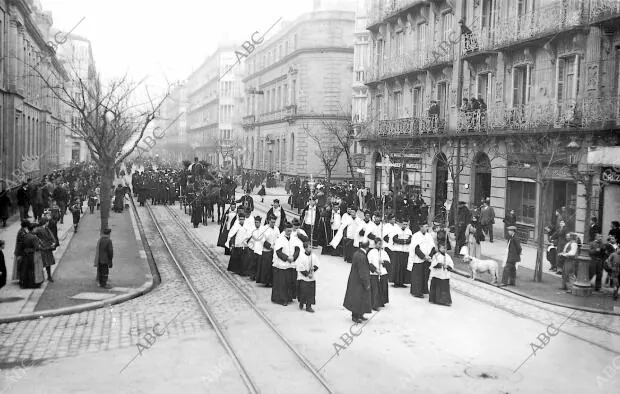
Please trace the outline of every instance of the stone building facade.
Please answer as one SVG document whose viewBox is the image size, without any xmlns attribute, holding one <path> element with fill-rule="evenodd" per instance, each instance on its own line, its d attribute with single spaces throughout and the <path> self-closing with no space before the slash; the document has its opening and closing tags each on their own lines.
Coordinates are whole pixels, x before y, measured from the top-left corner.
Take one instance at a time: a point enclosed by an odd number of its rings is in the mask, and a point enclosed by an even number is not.
<svg viewBox="0 0 620 394">
<path fill-rule="evenodd" d="M 46 44 L 49 40 L 49 30 L 52 24 L 51 14 L 44 13 L 37 2 L 22 0 L 0 0 L 0 171 L 0 175 L 11 186 L 25 176 L 35 178 L 40 174 L 61 167 L 65 139 L 64 126 L 69 114 L 67 109 L 52 93 L 40 75 L 49 75 L 49 82 L 51 86 L 68 81 L 68 76 L 55 54 Z"/>
<path fill-rule="evenodd" d="M 188 105 L 187 124 L 187 138 L 195 156 L 208 161 L 215 166 L 226 167 L 232 167 L 240 160 L 241 150 L 240 142 L 242 133 L 241 120 L 241 110 L 243 102 L 242 69 L 237 63 L 234 45 L 221 45 L 202 65 L 189 76 L 186 84 Z"/>
<path fill-rule="evenodd" d="M 377 194 L 383 190 L 419 192 L 431 208 L 431 219 L 438 219 L 446 202 L 464 201 L 471 207 L 478 206 L 482 198 L 489 198 L 496 214 L 495 232 L 503 234 L 502 220 L 507 210 L 514 209 L 518 217 L 519 236 L 527 240 L 537 236 L 542 226 L 556 223 L 555 211 L 559 209 L 573 231 L 583 233 L 591 216 L 604 216 L 606 202 L 600 167 L 587 163 L 587 149 L 618 144 L 620 117 L 620 4 L 617 0 L 522 1 L 502 0 L 385 1 L 373 0 L 370 6 L 368 27 L 373 45 L 370 56 L 372 67 L 367 83 L 370 91 L 369 121 L 364 133 L 364 143 L 368 150 L 366 157 L 366 182 Z"/>
<path fill-rule="evenodd" d="M 326 123 L 345 126 L 351 120 L 351 75 L 353 68 L 353 34 L 356 14 L 352 11 L 326 10 L 319 8 L 287 24 L 271 38 L 260 44 L 245 61 L 246 73 L 244 80 L 246 92 L 245 113 L 243 119 L 244 137 L 243 144 L 245 153 L 244 168 L 269 172 L 279 171 L 283 177 L 326 177 L 326 171 L 318 156 L 322 154 L 315 142 L 308 134 L 319 136 L 323 135 Z M 332 174 L 334 180 L 348 177 L 346 160 L 341 157 Z M 321 149 L 325 152 L 333 146 L 331 141 L 325 140 Z"/>
</svg>

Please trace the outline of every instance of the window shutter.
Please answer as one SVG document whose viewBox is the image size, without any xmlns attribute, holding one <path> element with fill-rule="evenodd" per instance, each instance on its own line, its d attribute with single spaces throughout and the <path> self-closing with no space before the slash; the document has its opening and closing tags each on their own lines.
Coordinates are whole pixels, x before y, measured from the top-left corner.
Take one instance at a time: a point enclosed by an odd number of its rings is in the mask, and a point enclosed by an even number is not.
<svg viewBox="0 0 620 394">
<path fill-rule="evenodd" d="M 564 81 L 565 65 L 565 61 L 563 58 L 559 58 L 557 62 L 556 83 L 556 99 L 558 102 L 562 100 L 564 96 Z"/>
</svg>

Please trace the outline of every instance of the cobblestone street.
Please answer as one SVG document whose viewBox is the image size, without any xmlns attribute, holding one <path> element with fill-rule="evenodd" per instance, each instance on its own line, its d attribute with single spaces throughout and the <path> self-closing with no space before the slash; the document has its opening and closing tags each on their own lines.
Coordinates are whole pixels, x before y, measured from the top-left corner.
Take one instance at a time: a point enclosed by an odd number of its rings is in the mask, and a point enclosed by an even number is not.
<svg viewBox="0 0 620 394">
<path fill-rule="evenodd" d="M 354 392 L 362 388 L 375 392 L 422 392 L 455 393 L 459 392 L 510 393 L 549 392 L 613 392 L 618 382 L 617 377 L 597 388 L 597 376 L 606 379 L 602 371 L 620 356 L 619 317 L 571 311 L 521 298 L 460 277 L 452 279 L 454 306 L 442 308 L 411 297 L 406 289 L 390 289 L 390 305 L 383 311 L 377 313 L 348 347 L 335 357 L 334 343 L 341 343 L 350 329 L 346 311 L 341 307 L 349 265 L 338 258 L 322 256 L 323 268 L 318 284 L 317 314 L 311 315 L 298 311 L 295 306 L 284 307 L 270 303 L 270 290 L 239 278 L 258 305 L 294 345 L 318 368 L 324 365 L 321 373 L 337 392 Z M 144 207 L 137 209 L 163 283 L 150 293 L 119 305 L 77 314 L 1 325 L 1 353 L 6 393 L 48 393 L 85 392 L 96 383 L 97 393 L 116 392 L 115 385 L 122 384 L 126 393 L 154 393 L 181 390 L 192 392 L 244 392 L 238 373 L 232 367 L 223 371 L 216 385 L 206 384 L 205 372 L 227 357 L 164 248 Z M 139 355 L 136 344 L 159 323 L 159 330 L 169 322 L 164 333 L 151 348 Z M 531 343 L 538 343 L 538 335 L 546 332 L 550 324 L 562 331 L 513 373 L 532 353 Z M 210 226 L 191 229 L 212 249 L 218 226 Z M 9 378 L 16 369 L 25 371 L 17 382 Z M 195 265 L 195 270 L 208 262 L 184 260 L 184 264 Z M 560 382 L 552 375 L 564 370 L 566 379 Z M 205 278 L 194 278 L 201 287 L 208 286 Z M 225 265 L 227 261 L 219 249 L 219 265 Z M 175 207 L 173 211 L 186 221 L 188 217 Z M 120 370 L 137 355 L 136 359 L 119 375 Z M 353 379 L 352 371 L 363 371 L 357 378 Z M 480 378 L 484 373 L 495 378 Z M 62 378 L 68 372 L 71 379 Z M 233 391 L 221 391 L 227 386 Z M 373 373 L 382 375 L 375 380 Z"/>
</svg>

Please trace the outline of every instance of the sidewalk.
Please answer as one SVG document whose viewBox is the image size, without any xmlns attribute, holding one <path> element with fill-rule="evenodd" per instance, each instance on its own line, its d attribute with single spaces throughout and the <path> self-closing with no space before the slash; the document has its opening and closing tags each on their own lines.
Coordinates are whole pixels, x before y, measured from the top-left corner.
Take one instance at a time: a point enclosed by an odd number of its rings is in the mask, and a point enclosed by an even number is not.
<svg viewBox="0 0 620 394">
<path fill-rule="evenodd" d="M 77 234 L 73 234 L 71 217 L 66 218 L 62 230 L 67 239 L 63 242 L 63 236 L 59 234 L 61 245 L 56 255 L 57 264 L 53 266 L 53 283 L 45 281 L 40 289 L 20 289 L 16 282 L 10 283 L 0 290 L 0 320 L 4 320 L 44 311 L 48 314 L 57 314 L 100 307 L 102 302 L 114 303 L 137 296 L 152 288 L 153 282 L 150 269 L 141 242 L 131 207 L 122 214 L 111 212 L 109 225 L 112 230 L 111 236 L 114 247 L 114 266 L 110 271 L 109 284 L 114 287 L 109 290 L 99 288 L 96 279 L 96 270 L 93 264 L 96 244 L 99 237 L 100 223 L 99 211 L 91 214 L 86 210 L 80 222 Z M 11 238 L 3 233 L 1 237 L 7 237 L 8 250 L 10 257 L 10 266 L 6 268 L 11 272 L 13 261 L 11 244 L 15 242 L 15 234 Z"/>
<path fill-rule="evenodd" d="M 592 312 L 620 314 L 620 300 L 614 301 L 612 297 L 612 289 L 603 287 L 603 293 L 595 293 L 587 297 L 575 296 L 561 289 L 561 277 L 550 270 L 550 263 L 545 259 L 543 266 L 543 273 L 542 282 L 534 282 L 533 279 L 537 250 L 533 245 L 522 245 L 522 251 L 521 262 L 517 270 L 517 287 L 503 287 L 502 289 L 522 296 L 543 302 L 575 309 L 587 310 Z M 287 202 L 288 197 L 283 188 L 266 189 L 265 203 L 260 203 L 260 196 L 252 195 L 257 208 L 266 212 L 271 205 L 274 198 L 279 198 L 282 206 L 285 210 L 288 217 L 298 217 L 296 209 L 292 209 Z M 506 241 L 500 238 L 491 243 L 487 241 L 482 242 L 482 257 L 500 262 L 504 259 L 506 247 Z M 454 258 L 455 268 L 458 274 L 469 277 L 470 273 L 468 264 L 463 263 L 460 258 Z M 491 285 L 491 278 L 489 274 L 478 274 L 478 280 Z M 502 270 L 499 270 L 498 275 L 501 283 Z M 242 195 L 238 192 L 237 199 Z"/>
</svg>

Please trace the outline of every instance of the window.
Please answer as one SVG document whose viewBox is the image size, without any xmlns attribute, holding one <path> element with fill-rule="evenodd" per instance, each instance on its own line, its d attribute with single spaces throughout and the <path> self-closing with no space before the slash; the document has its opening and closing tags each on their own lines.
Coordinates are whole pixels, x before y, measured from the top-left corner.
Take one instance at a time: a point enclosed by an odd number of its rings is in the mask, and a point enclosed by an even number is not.
<svg viewBox="0 0 620 394">
<path fill-rule="evenodd" d="M 507 211 L 514 209 L 517 216 L 520 222 L 531 225 L 535 225 L 536 211 L 536 183 L 532 182 L 510 181 L 508 181 L 507 206 Z"/>
<path fill-rule="evenodd" d="M 281 154 L 282 154 L 281 158 L 281 162 L 284 164 L 286 161 L 287 143 L 286 138 L 283 138 L 282 141 L 282 149 Z"/>
<path fill-rule="evenodd" d="M 296 105 L 296 80 L 292 80 L 291 89 L 291 101 L 290 99 L 291 105 Z"/>
<path fill-rule="evenodd" d="M 403 53 L 404 39 L 404 34 L 403 30 L 401 30 L 395 33 L 395 55 L 398 59 Z"/>
<path fill-rule="evenodd" d="M 356 71 L 356 82 L 358 82 L 363 83 L 364 81 L 365 72 L 363 71 Z"/>
<path fill-rule="evenodd" d="M 615 70 L 615 76 L 614 80 L 616 84 L 615 88 L 616 94 L 618 98 L 617 112 L 616 114 L 617 124 L 620 124 L 620 47 L 616 47 L 615 56 L 616 61 Z"/>
<path fill-rule="evenodd" d="M 427 36 L 428 25 L 425 23 L 418 25 L 417 35 L 418 51 L 419 60 L 420 62 L 424 62 L 426 57 L 425 52 L 426 48 Z"/>
<path fill-rule="evenodd" d="M 379 74 L 380 75 L 383 73 L 384 59 L 383 60 L 384 52 L 384 44 L 383 40 L 378 40 L 377 43 L 377 62 Z"/>
<path fill-rule="evenodd" d="M 445 120 L 449 110 L 448 103 L 449 83 L 445 82 L 438 83 L 438 98 L 440 110 L 440 114 L 439 118 L 442 120 Z"/>
<path fill-rule="evenodd" d="M 379 120 L 384 120 L 385 118 L 383 100 L 383 96 L 377 96 L 376 102 L 376 106 L 375 110 Z"/>
<path fill-rule="evenodd" d="M 281 87 L 278 87 L 277 90 L 277 107 L 278 109 L 282 108 L 282 102 Z"/>
<path fill-rule="evenodd" d="M 478 74 L 477 85 L 477 97 L 482 98 L 487 106 L 488 106 L 491 101 L 492 93 L 491 94 L 492 78 L 492 74 L 490 73 Z"/>
<path fill-rule="evenodd" d="M 402 114 L 402 91 L 396 91 L 398 92 L 394 92 L 394 109 L 393 114 L 396 119 L 400 118 Z"/>
<path fill-rule="evenodd" d="M 452 31 L 453 25 L 453 14 L 450 12 L 448 12 L 442 15 L 442 29 L 443 35 L 442 39 L 446 41 L 446 42 L 450 42 L 449 36 Z"/>
<path fill-rule="evenodd" d="M 573 100 L 577 98 L 579 87 L 579 78 L 578 80 L 580 60 L 579 55 L 572 56 L 558 59 L 557 66 L 557 97 L 558 102 L 565 100 Z"/>
<path fill-rule="evenodd" d="M 295 148 L 295 137 L 293 133 L 291 135 L 291 144 L 290 161 L 294 162 Z"/>
<path fill-rule="evenodd" d="M 285 56 L 288 55 L 289 51 L 289 43 L 287 40 L 285 43 Z"/>
<path fill-rule="evenodd" d="M 421 87 L 417 87 L 412 89 L 411 93 L 412 99 L 412 109 L 413 115 L 414 117 L 418 117 L 422 116 L 422 96 Z"/>
<path fill-rule="evenodd" d="M 283 97 L 282 97 L 284 102 L 283 106 L 288 106 L 288 84 L 284 84 L 283 91 Z"/>
<path fill-rule="evenodd" d="M 513 107 L 528 104 L 530 99 L 531 74 L 530 65 L 525 66 L 513 67 L 513 90 L 512 99 Z"/>
<path fill-rule="evenodd" d="M 298 45 L 297 34 L 294 35 L 293 46 L 293 50 L 297 50 L 298 49 Z"/>
</svg>

